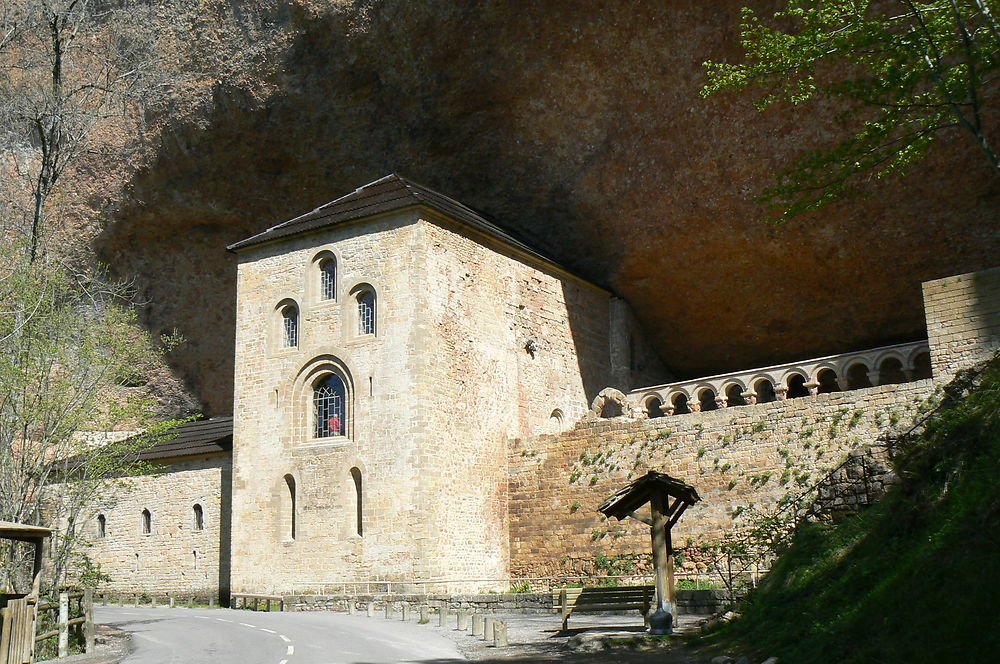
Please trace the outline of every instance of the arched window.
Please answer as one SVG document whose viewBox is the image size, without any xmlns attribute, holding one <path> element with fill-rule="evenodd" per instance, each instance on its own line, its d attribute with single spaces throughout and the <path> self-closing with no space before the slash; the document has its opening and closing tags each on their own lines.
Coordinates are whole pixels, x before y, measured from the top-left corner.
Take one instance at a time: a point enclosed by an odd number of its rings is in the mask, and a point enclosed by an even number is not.
<svg viewBox="0 0 1000 664">
<path fill-rule="evenodd" d="M 678 415 L 683 414 L 687 414 L 691 412 L 688 406 L 688 399 L 686 395 L 682 394 L 677 394 L 673 399 L 672 404 L 674 408 L 674 413 Z"/>
<path fill-rule="evenodd" d="M 894 357 L 888 357 L 882 361 L 879 367 L 879 385 L 905 383 L 906 379 L 900 360 Z"/>
<path fill-rule="evenodd" d="M 358 309 L 358 335 L 372 335 L 376 333 L 376 297 L 374 291 L 366 289 L 358 293 L 356 297 Z"/>
<path fill-rule="evenodd" d="M 796 373 L 788 377 L 787 382 L 787 386 L 788 390 L 787 395 L 788 399 L 809 396 L 808 388 L 805 385 L 806 380 L 804 376 Z"/>
<path fill-rule="evenodd" d="M 298 309 L 293 303 L 285 306 L 281 309 L 282 325 L 282 346 L 288 348 L 297 347 L 299 338 L 299 316 Z"/>
<path fill-rule="evenodd" d="M 662 408 L 662 401 L 656 397 L 650 397 L 646 403 L 646 412 L 649 419 L 664 417 L 664 414 Z"/>
<path fill-rule="evenodd" d="M 356 511 L 355 518 L 357 535 L 363 536 L 363 492 L 361 471 L 356 467 L 350 469 L 350 473 L 354 482 L 355 494 L 355 503 Z"/>
<path fill-rule="evenodd" d="M 284 479 L 287 491 L 287 498 L 285 508 L 285 522 L 287 537 L 291 540 L 295 540 L 296 536 L 297 522 L 297 506 L 296 485 L 294 477 L 289 474 L 285 474 Z"/>
<path fill-rule="evenodd" d="M 337 374 L 329 374 L 320 380 L 314 387 L 315 437 L 320 438 L 332 437 L 345 435 L 346 427 L 346 388 L 343 380 Z"/>
<path fill-rule="evenodd" d="M 617 401 L 613 399 L 605 399 L 601 410 L 600 417 L 603 418 L 608 418 L 619 417 L 623 415 L 623 410 L 621 404 Z"/>
<path fill-rule="evenodd" d="M 709 411 L 717 409 L 718 405 L 716 401 L 716 395 L 713 389 L 706 388 L 700 392 L 698 396 L 702 411 Z"/>
<path fill-rule="evenodd" d="M 746 405 L 746 401 L 742 395 L 743 390 L 740 385 L 734 384 L 729 387 L 725 392 L 727 403 L 729 407 Z"/>
<path fill-rule="evenodd" d="M 202 506 L 199 504 L 195 504 L 193 507 L 193 524 L 194 530 L 204 530 L 204 514 Z"/>
<path fill-rule="evenodd" d="M 856 363 L 849 368 L 847 373 L 848 385 L 848 389 L 851 390 L 873 387 L 869 376 L 869 370 L 867 366 L 861 363 Z"/>
<path fill-rule="evenodd" d="M 835 371 L 831 369 L 822 369 L 817 376 L 817 380 L 819 384 L 818 389 L 818 393 L 831 393 L 841 391 Z"/>
<path fill-rule="evenodd" d="M 319 264 L 320 278 L 320 300 L 332 300 L 336 299 L 336 274 L 337 268 L 335 258 L 329 257 L 321 260 Z"/>
<path fill-rule="evenodd" d="M 97 537 L 102 538 L 106 537 L 106 518 L 104 514 L 99 514 L 97 517 Z"/>
<path fill-rule="evenodd" d="M 761 379 L 754 384 L 754 390 L 757 396 L 757 403 L 767 403 L 776 401 L 776 396 L 772 382 L 767 379 Z"/>
<path fill-rule="evenodd" d="M 142 534 L 149 534 L 152 532 L 151 513 L 147 508 L 142 511 Z"/>
</svg>

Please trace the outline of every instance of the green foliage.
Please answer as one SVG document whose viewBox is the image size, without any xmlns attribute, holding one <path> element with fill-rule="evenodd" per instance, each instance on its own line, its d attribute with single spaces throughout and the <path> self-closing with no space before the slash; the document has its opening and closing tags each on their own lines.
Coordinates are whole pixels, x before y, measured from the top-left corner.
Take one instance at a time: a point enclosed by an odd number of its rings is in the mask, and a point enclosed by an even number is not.
<svg viewBox="0 0 1000 664">
<path fill-rule="evenodd" d="M 740 43 L 746 54 L 743 63 L 705 62 L 709 82 L 701 92 L 705 96 L 725 90 L 756 89 L 758 111 L 779 103 L 796 106 L 811 103 L 811 112 L 827 104 L 842 110 L 834 119 L 852 134 L 834 145 L 804 152 L 792 167 L 777 174 L 777 184 L 764 190 L 758 200 L 770 206 L 778 221 L 821 207 L 836 199 L 858 194 L 857 181 L 900 173 L 924 156 L 943 129 L 962 127 L 993 168 L 1000 169 L 1000 160 L 991 145 L 991 125 L 984 121 L 1000 66 L 1000 31 L 994 19 L 1000 12 L 1000 0 L 933 2 L 853 0 L 788 0 L 783 8 L 764 20 L 753 9 L 743 8 Z"/>
<path fill-rule="evenodd" d="M 1000 363 L 994 362 L 977 386 L 966 397 L 933 416 L 920 436 L 907 441 L 894 462 L 901 481 L 879 504 L 834 526 L 811 524 L 801 526 L 792 544 L 742 608 L 743 617 L 714 637 L 718 645 L 795 662 L 827 661 L 848 664 L 887 662 L 929 664 L 944 661 L 991 661 L 1000 648 L 1000 628 L 995 607 L 1000 588 L 1000 559 L 996 534 L 1000 528 L 1000 484 L 995 480 L 1000 463 Z"/>
<path fill-rule="evenodd" d="M 594 561 L 595 568 L 604 575 L 609 576 L 626 576 L 634 573 L 637 566 L 637 562 L 635 554 L 620 554 L 613 556 L 609 556 L 602 554 L 596 554 Z"/>
<path fill-rule="evenodd" d="M 517 582 L 511 584 L 510 592 L 516 594 L 531 593 L 533 589 L 530 581 L 525 580 Z"/>
<path fill-rule="evenodd" d="M 581 504 L 579 501 L 575 501 L 571 504 L 570 509 L 570 513 L 575 513 L 577 511 L 581 508 Z"/>
</svg>

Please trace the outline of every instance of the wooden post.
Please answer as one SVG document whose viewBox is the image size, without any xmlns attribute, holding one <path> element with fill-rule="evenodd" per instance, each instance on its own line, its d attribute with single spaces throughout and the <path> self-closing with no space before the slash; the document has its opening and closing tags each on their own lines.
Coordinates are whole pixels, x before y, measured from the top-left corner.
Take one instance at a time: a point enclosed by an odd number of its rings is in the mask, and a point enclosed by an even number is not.
<svg viewBox="0 0 1000 664">
<path fill-rule="evenodd" d="M 83 601 L 84 615 L 85 620 L 84 625 L 84 630 L 85 652 L 89 653 L 94 651 L 95 643 L 95 628 L 93 618 L 93 589 L 86 589 L 84 593 Z"/>
<path fill-rule="evenodd" d="M 669 497 L 657 493 L 652 496 L 650 503 L 652 521 L 651 530 L 651 539 L 653 560 L 656 576 L 656 592 L 657 610 L 654 614 L 659 620 L 650 619 L 651 634 L 671 634 L 673 619 L 671 615 L 667 624 L 660 626 L 659 622 L 668 620 L 667 615 L 671 613 L 668 595 L 668 587 L 672 578 L 671 559 L 669 554 L 667 504 Z"/>
<path fill-rule="evenodd" d="M 69 618 L 69 598 L 67 592 L 59 592 L 58 622 L 58 657 L 63 658 L 68 656 Z"/>
</svg>

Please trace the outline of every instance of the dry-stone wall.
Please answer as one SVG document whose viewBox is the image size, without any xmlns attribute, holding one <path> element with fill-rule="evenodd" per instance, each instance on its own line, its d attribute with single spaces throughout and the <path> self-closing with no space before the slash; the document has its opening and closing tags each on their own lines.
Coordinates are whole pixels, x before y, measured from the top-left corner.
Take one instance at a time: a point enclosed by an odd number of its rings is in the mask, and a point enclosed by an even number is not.
<svg viewBox="0 0 1000 664">
<path fill-rule="evenodd" d="M 533 577 L 630 572 L 634 562 L 642 569 L 649 546 L 649 528 L 634 520 L 606 520 L 595 510 L 602 500 L 633 478 L 652 468 L 685 480 L 697 489 L 703 501 L 688 510 L 674 529 L 674 545 L 686 553 L 683 566 L 693 572 L 707 569 L 689 543 L 718 538 L 749 505 L 774 506 L 787 495 L 795 496 L 856 455 L 820 493 L 832 505 L 865 502 L 884 478 L 875 476 L 886 470 L 877 443 L 886 430 L 909 423 L 934 391 L 930 379 L 910 383 L 823 394 L 791 400 L 648 420 L 608 419 L 585 421 L 566 433 L 516 441 L 510 452 L 511 570 L 513 576 Z M 841 482 L 851 487 L 843 492 L 833 491 Z"/>
</svg>

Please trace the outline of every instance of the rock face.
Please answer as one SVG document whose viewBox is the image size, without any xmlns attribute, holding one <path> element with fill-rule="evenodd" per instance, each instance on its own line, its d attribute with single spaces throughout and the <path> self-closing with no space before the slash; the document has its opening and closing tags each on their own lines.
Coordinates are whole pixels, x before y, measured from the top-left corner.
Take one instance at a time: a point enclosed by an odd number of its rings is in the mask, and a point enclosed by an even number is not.
<svg viewBox="0 0 1000 664">
<path fill-rule="evenodd" d="M 996 180 L 964 134 L 951 134 L 907 180 L 872 184 L 869 197 L 830 207 L 824 213 L 778 228 L 765 224 L 752 198 L 768 181 L 768 175 L 804 148 L 819 147 L 838 134 L 824 108 L 782 109 L 758 115 L 746 95 L 701 99 L 702 60 L 733 58 L 742 1 L 648 3 L 615 1 L 526 3 L 513 10 L 511 3 L 389 0 L 347 3 L 298 0 L 272 7 L 266 2 L 225 3 L 208 1 L 196 24 L 170 26 L 177 40 L 178 67 L 223 72 L 203 86 L 193 86 L 159 117 L 156 154 L 128 182 L 131 196 L 110 214 L 98 251 L 123 276 L 135 277 L 152 303 L 145 315 L 152 330 L 178 328 L 189 340 L 175 362 L 209 413 L 229 413 L 232 393 L 235 261 L 224 246 L 394 171 L 479 208 L 589 279 L 608 285 L 631 303 L 666 364 L 681 378 L 915 339 L 924 336 L 920 281 L 992 266 L 1000 248 Z"/>
</svg>

